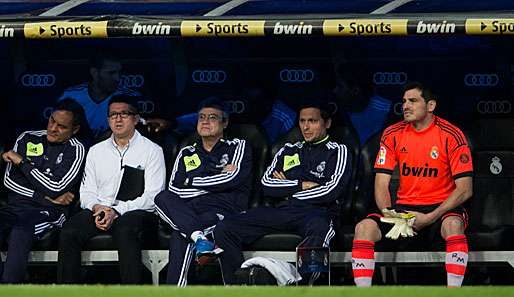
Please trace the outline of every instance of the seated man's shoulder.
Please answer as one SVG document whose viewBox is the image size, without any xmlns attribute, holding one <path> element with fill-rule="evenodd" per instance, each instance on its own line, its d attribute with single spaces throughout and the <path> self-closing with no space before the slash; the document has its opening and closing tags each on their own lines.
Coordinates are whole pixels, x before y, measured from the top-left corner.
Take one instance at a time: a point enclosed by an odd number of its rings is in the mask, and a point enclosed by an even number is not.
<svg viewBox="0 0 514 297">
<path fill-rule="evenodd" d="M 158 150 L 162 151 L 162 150 L 161 146 L 154 142 L 150 139 L 142 135 L 140 135 L 139 140 L 141 145 L 147 150 L 153 151 Z"/>
<path fill-rule="evenodd" d="M 46 137 L 47 131 L 45 130 L 29 130 L 24 132 L 19 135 L 18 140 L 23 139 L 21 138 L 30 139 L 37 139 L 41 138 Z"/>
<path fill-rule="evenodd" d="M 89 83 L 85 82 L 83 83 L 69 87 L 64 90 L 63 95 L 70 95 L 71 94 L 83 92 L 88 90 L 88 84 Z M 63 97 L 65 96 L 61 96 Z"/>
</svg>

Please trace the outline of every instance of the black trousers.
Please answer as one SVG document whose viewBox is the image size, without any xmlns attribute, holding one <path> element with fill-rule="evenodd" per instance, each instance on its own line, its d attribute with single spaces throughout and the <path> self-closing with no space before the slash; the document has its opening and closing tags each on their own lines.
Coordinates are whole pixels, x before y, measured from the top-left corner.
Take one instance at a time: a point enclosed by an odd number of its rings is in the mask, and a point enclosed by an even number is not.
<svg viewBox="0 0 514 297">
<path fill-rule="evenodd" d="M 83 210 L 68 220 L 60 233 L 58 263 L 58 270 L 57 281 L 60 283 L 79 283 L 81 271 L 81 251 L 89 239 L 94 236 L 106 232 L 111 234 L 116 245 L 118 252 L 120 271 L 120 276 L 122 284 L 137 284 L 141 283 L 141 274 L 142 264 L 141 260 L 142 238 L 142 233 L 149 232 L 154 229 L 157 223 L 158 217 L 152 213 L 140 210 L 130 211 L 115 219 L 110 229 L 106 231 L 102 231 L 96 227 L 91 210 Z"/>
<path fill-rule="evenodd" d="M 190 265 L 193 258 L 194 246 L 190 237 L 193 231 L 203 231 L 207 228 L 212 227 L 218 223 L 222 217 L 233 215 L 239 212 L 235 209 L 225 209 L 220 205 L 216 198 L 209 195 L 204 195 L 199 197 L 188 199 L 181 198 L 176 194 L 166 190 L 156 196 L 155 201 L 156 208 L 161 218 L 173 228 L 169 244 L 169 261 L 167 279 L 167 284 L 176 284 L 179 286 L 186 286 L 188 273 Z"/>
<path fill-rule="evenodd" d="M 220 255 L 220 262 L 223 275 L 224 284 L 235 284 L 235 273 L 244 261 L 242 250 L 243 245 L 250 244 L 266 234 L 279 233 L 284 232 L 297 234 L 305 238 L 309 238 L 308 242 L 310 246 L 329 246 L 330 241 L 335 234 L 332 223 L 332 218 L 326 209 L 322 208 L 305 208 L 290 206 L 285 206 L 277 208 L 263 207 L 251 209 L 246 212 L 230 217 L 219 222 L 214 229 L 214 235 L 215 243 L 225 251 Z M 320 275 L 313 275 L 313 281 Z"/>
<path fill-rule="evenodd" d="M 29 253 L 32 247 L 33 241 L 36 240 L 47 231 L 55 227 L 59 227 L 65 219 L 64 215 L 56 208 L 40 205 L 33 201 L 21 199 L 14 203 L 4 207 L 0 208 L 0 246 L 6 240 L 8 244 L 8 250 L 5 264 L 0 261 L 0 282 L 5 283 L 20 283 L 24 280 Z"/>
</svg>

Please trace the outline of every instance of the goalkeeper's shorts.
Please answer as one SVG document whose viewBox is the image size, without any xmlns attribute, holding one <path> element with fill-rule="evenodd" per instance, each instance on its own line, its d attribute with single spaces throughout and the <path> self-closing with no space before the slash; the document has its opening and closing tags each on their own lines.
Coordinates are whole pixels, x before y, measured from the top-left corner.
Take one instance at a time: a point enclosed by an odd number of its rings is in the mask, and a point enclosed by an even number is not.
<svg viewBox="0 0 514 297">
<path fill-rule="evenodd" d="M 468 215 L 466 210 L 463 206 L 459 206 L 444 214 L 440 219 L 431 225 L 426 227 L 419 231 L 415 231 L 419 234 L 409 239 L 416 240 L 422 240 L 437 241 L 441 238 L 440 233 L 441 225 L 443 220 L 448 217 L 453 216 L 459 217 L 463 221 L 465 230 L 468 226 Z M 418 206 L 414 205 L 406 205 L 398 204 L 392 207 L 394 209 L 398 212 L 405 211 L 405 212 L 412 211 L 416 211 L 422 213 L 428 213 L 432 211 L 439 206 L 439 204 L 433 205 L 422 205 Z M 384 223 L 379 220 L 383 216 L 381 212 L 377 210 L 367 215 L 367 218 L 372 219 L 377 223 L 380 229 L 384 239 L 386 239 L 384 235 L 391 230 L 391 224 Z"/>
</svg>

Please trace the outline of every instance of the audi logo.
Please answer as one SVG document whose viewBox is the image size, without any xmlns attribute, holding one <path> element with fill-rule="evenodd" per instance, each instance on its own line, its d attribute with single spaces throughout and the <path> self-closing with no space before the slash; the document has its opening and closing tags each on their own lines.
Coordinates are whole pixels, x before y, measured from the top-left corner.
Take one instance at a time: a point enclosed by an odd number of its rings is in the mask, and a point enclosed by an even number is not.
<svg viewBox="0 0 514 297">
<path fill-rule="evenodd" d="M 373 81 L 375 85 L 402 85 L 406 83 L 408 79 L 408 77 L 407 73 L 403 72 L 375 72 L 373 75 Z"/>
<path fill-rule="evenodd" d="M 293 83 L 306 83 L 311 82 L 313 81 L 315 76 L 314 72 L 310 69 L 282 69 L 279 74 L 280 79 L 282 82 Z"/>
<path fill-rule="evenodd" d="M 395 115 L 399 116 L 403 114 L 403 106 L 402 102 L 398 102 L 394 104 L 394 106 L 393 110 Z"/>
<path fill-rule="evenodd" d="M 464 76 L 464 83 L 466 86 L 475 87 L 490 87 L 498 85 L 499 81 L 499 76 L 496 74 L 477 74 L 469 73 Z"/>
<path fill-rule="evenodd" d="M 136 74 L 134 75 L 121 75 L 120 77 L 119 86 L 125 87 L 128 88 L 139 88 L 143 86 L 145 82 L 144 76 L 140 74 Z"/>
<path fill-rule="evenodd" d="M 138 106 L 138 111 L 142 114 L 149 114 L 154 112 L 155 110 L 155 104 L 151 101 L 139 101 L 137 102 Z"/>
<path fill-rule="evenodd" d="M 225 106 L 228 110 L 228 112 L 232 114 L 233 113 L 240 114 L 244 112 L 245 112 L 246 108 L 245 104 L 243 101 L 239 100 L 229 100 L 224 102 Z"/>
<path fill-rule="evenodd" d="M 511 112 L 512 110 L 512 103 L 506 100 L 502 100 L 504 101 L 479 101 L 476 107 L 478 112 L 481 114 L 506 114 Z"/>
<path fill-rule="evenodd" d="M 28 87 L 49 87 L 53 86 L 56 82 L 56 78 L 54 74 L 24 74 L 21 79 L 21 82 L 23 86 Z"/>
<path fill-rule="evenodd" d="M 193 70 L 191 77 L 193 81 L 193 82 L 198 83 L 219 84 L 224 83 L 227 78 L 227 74 L 225 71 L 221 70 L 195 70 L 194 72 Z"/>
<path fill-rule="evenodd" d="M 43 114 L 42 114 L 44 119 L 47 120 L 49 119 L 52 114 L 54 109 L 52 108 L 54 107 L 47 107 L 43 110 Z"/>
</svg>

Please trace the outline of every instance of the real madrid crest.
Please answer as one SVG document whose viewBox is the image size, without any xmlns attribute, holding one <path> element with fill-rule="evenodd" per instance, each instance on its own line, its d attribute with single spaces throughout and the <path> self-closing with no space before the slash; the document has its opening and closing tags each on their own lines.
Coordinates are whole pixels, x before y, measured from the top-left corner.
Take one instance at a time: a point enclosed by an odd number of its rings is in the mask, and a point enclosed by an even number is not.
<svg viewBox="0 0 514 297">
<path fill-rule="evenodd" d="M 495 175 L 497 175 L 501 173 L 502 169 L 502 164 L 499 162 L 501 161 L 499 157 L 496 156 L 492 158 L 492 161 L 490 165 L 490 172 Z"/>
<path fill-rule="evenodd" d="M 437 146 L 433 146 L 430 153 L 430 157 L 435 160 L 436 159 L 439 157 L 439 154 Z"/>
<path fill-rule="evenodd" d="M 63 157 L 63 153 L 60 153 L 57 158 L 55 164 L 60 164 L 62 161 Z"/>
<path fill-rule="evenodd" d="M 326 163 L 327 162 L 323 161 L 316 167 L 317 172 L 321 173 L 322 172 L 325 170 Z"/>
</svg>

